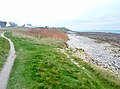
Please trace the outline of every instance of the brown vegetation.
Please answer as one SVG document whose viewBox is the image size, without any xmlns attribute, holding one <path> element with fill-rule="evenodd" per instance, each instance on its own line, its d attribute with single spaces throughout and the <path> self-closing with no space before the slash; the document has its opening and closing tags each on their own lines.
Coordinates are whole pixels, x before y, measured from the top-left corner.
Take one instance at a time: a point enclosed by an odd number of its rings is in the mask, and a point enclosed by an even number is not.
<svg viewBox="0 0 120 89">
<path fill-rule="evenodd" d="M 20 30 L 14 31 L 18 33 L 27 35 L 39 38 L 48 38 L 61 39 L 66 40 L 64 41 L 68 40 L 68 38 L 66 34 L 64 32 L 56 30 L 49 30 L 46 28 L 31 28 L 33 29 L 25 30 Z"/>
</svg>

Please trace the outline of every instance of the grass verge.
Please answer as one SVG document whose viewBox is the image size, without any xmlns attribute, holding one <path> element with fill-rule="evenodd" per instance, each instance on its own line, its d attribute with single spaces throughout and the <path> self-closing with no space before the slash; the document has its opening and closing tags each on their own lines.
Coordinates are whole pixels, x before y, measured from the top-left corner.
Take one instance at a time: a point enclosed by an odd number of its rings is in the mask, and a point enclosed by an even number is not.
<svg viewBox="0 0 120 89">
<path fill-rule="evenodd" d="M 3 66 L 5 61 L 6 61 L 9 51 L 9 42 L 4 38 L 0 37 L 0 71 L 2 69 L 2 65 Z"/>
<path fill-rule="evenodd" d="M 7 36 L 11 38 L 15 45 L 16 53 L 17 51 L 17 57 L 16 59 L 11 73 L 10 76 L 7 89 L 119 89 L 120 87 L 120 82 L 112 81 L 108 79 L 103 77 L 99 71 L 93 68 L 88 64 L 79 59 L 79 63 L 82 66 L 79 68 L 75 65 L 71 63 L 69 59 L 62 53 L 56 50 L 57 48 L 55 45 L 39 44 L 32 42 L 27 39 L 22 38 L 18 37 L 14 37 L 10 34 L 7 34 Z M 78 60 L 77 58 L 73 58 L 76 60 Z"/>
</svg>

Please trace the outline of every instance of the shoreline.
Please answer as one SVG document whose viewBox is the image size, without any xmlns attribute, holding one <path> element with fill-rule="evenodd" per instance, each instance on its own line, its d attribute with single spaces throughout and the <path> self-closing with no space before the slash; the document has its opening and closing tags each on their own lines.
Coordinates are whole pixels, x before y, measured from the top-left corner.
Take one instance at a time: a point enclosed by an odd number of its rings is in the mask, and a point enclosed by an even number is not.
<svg viewBox="0 0 120 89">
<path fill-rule="evenodd" d="M 77 35 L 80 36 L 78 35 L 83 36 L 93 39 L 95 39 L 97 42 L 102 43 L 102 42 L 105 43 L 103 42 L 107 43 L 106 42 L 114 46 L 120 47 L 120 34 L 116 33 L 112 33 L 100 32 L 76 32 Z"/>
<path fill-rule="evenodd" d="M 111 33 L 116 34 L 120 34 L 120 30 L 81 30 L 76 32 L 87 32 L 100 33 L 109 33 L 107 34 Z"/>
<path fill-rule="evenodd" d="M 99 66 L 110 71 L 114 74 L 118 76 L 120 79 L 120 46 L 119 42 L 120 38 L 120 33 L 119 35 L 117 34 L 106 33 L 102 33 L 86 32 L 79 32 L 75 33 L 70 33 L 68 34 L 69 40 L 68 42 L 67 40 L 68 47 L 71 48 L 75 49 L 76 48 L 80 49 L 80 48 L 84 49 L 87 54 L 92 58 L 92 61 L 90 60 L 92 64 Z"/>
</svg>

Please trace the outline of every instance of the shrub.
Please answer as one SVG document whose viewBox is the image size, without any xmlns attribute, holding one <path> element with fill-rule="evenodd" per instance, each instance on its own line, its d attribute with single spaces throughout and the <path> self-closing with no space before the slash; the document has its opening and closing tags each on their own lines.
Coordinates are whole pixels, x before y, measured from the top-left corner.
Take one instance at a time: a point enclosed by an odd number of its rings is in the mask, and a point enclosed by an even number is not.
<svg viewBox="0 0 120 89">
<path fill-rule="evenodd" d="M 26 30 L 20 30 L 14 31 L 20 34 L 23 34 L 36 37 L 39 38 L 48 38 L 61 39 L 67 41 L 65 40 L 69 40 L 68 39 L 67 35 L 63 32 L 58 30 L 49 30 L 46 28 L 32 28 L 34 29 Z"/>
</svg>

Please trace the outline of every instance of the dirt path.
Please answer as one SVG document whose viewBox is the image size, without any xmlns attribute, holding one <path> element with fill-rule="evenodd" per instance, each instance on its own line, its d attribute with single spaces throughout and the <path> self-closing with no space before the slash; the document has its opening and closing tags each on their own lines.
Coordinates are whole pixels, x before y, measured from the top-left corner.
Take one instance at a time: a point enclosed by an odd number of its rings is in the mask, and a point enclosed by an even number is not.
<svg viewBox="0 0 120 89">
<path fill-rule="evenodd" d="M 85 37 L 81 36 L 77 36 L 76 34 L 68 34 L 69 39 L 71 39 L 66 43 L 68 44 L 70 48 L 79 48 L 77 49 L 81 48 L 84 49 L 86 53 L 87 53 L 93 58 L 93 62 L 91 63 L 93 63 L 104 68 L 109 70 L 112 71 L 112 72 L 120 77 L 120 62 L 119 58 L 115 58 L 113 54 L 111 53 L 110 48 L 110 44 L 106 43 L 102 44 L 104 43 L 96 43 L 95 40 Z"/>
<path fill-rule="evenodd" d="M 15 58 L 16 58 L 14 46 L 13 42 L 8 38 L 4 36 L 4 32 L 2 35 L 1 33 L 1 37 L 2 37 L 8 40 L 10 45 L 10 48 L 9 55 L 5 64 L 3 67 L 3 68 L 0 72 L 0 89 L 6 89 L 7 85 L 7 82 L 9 78 L 10 72 L 12 68 Z M 3 45 L 4 45 L 4 44 L 3 43 Z"/>
</svg>

